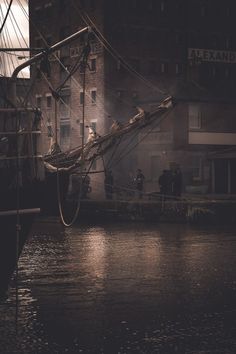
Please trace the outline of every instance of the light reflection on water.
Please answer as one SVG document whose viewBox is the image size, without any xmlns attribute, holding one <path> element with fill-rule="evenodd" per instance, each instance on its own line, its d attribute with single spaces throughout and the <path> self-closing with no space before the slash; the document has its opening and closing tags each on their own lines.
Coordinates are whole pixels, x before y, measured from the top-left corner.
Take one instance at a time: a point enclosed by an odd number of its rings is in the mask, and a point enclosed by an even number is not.
<svg viewBox="0 0 236 354">
<path fill-rule="evenodd" d="M 56 228 L 46 232 L 36 231 L 25 247 L 19 263 L 19 293 L 18 336 L 15 331 L 15 290 L 11 287 L 10 296 L 5 304 L 0 305 L 0 342 L 3 353 L 88 353 L 219 353 L 224 354 L 236 352 L 235 329 L 235 295 L 236 291 L 235 270 L 236 238 L 234 229 L 193 228 L 187 225 L 164 225 L 133 223 L 94 226 L 78 226 L 62 231 Z"/>
</svg>

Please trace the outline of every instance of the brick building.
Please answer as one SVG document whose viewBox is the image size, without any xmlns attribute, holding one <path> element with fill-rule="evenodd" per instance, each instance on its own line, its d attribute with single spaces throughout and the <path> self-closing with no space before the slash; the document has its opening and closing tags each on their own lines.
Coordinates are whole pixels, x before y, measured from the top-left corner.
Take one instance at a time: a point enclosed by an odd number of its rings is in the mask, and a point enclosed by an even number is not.
<svg viewBox="0 0 236 354">
<path fill-rule="evenodd" d="M 136 168 L 142 168 L 146 177 L 146 191 L 158 190 L 158 179 L 163 169 L 170 169 L 180 165 L 184 179 L 184 190 L 188 192 L 236 193 L 236 108 L 235 93 L 236 71 L 236 36 L 234 16 L 236 11 L 236 3 L 232 0 L 201 1 L 197 0 L 121 0 L 117 1 L 101 0 L 68 1 L 29 0 L 31 22 L 30 29 L 31 47 L 44 47 L 57 42 L 88 24 L 100 31 L 106 39 L 105 48 L 95 36 L 91 43 L 91 51 L 86 72 L 86 96 L 83 95 L 83 85 L 84 73 L 79 69 L 60 91 L 61 99 L 58 109 L 58 139 L 63 150 L 81 144 L 82 105 L 85 98 L 85 123 L 91 125 L 102 135 L 111 127 L 112 119 L 127 121 L 136 111 L 134 107 L 138 105 L 149 111 L 153 110 L 163 98 L 170 94 L 174 97 L 177 104 L 170 114 L 142 141 L 142 133 L 136 138 L 141 141 L 137 149 L 120 164 L 116 177 L 118 181 L 136 173 Z M 45 119 L 45 153 L 49 147 L 50 138 L 47 138 L 47 126 L 52 125 L 55 133 L 54 120 L 54 102 L 48 81 L 50 81 L 53 88 L 57 88 L 64 79 L 66 74 L 65 68 L 70 70 L 76 62 L 83 47 L 84 38 L 82 37 L 57 53 L 59 61 L 52 57 L 50 61 L 50 72 L 41 74 L 37 67 L 32 67 L 32 79 L 36 83 L 33 93 L 35 104 L 43 110 Z M 98 161 L 92 169 L 103 169 L 102 162 Z M 103 182 L 97 176 L 97 185 Z"/>
</svg>

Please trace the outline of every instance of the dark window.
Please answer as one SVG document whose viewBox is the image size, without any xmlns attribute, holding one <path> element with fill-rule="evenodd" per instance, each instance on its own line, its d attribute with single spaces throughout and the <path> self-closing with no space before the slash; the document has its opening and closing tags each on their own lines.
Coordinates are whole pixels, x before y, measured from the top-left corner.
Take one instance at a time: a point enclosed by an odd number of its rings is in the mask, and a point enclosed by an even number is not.
<svg viewBox="0 0 236 354">
<path fill-rule="evenodd" d="M 162 62 L 160 65 L 160 69 L 161 73 L 164 73 L 162 74 L 166 73 L 165 74 L 168 73 L 168 63 L 166 62 Z"/>
<path fill-rule="evenodd" d="M 62 119 L 66 119 L 70 117 L 70 96 L 63 96 L 60 101 L 60 107 L 59 105 L 60 114 L 60 118 Z"/>
<path fill-rule="evenodd" d="M 94 159 L 91 167 L 91 170 L 96 170 L 97 168 L 97 161 L 95 160 Z"/>
<path fill-rule="evenodd" d="M 183 73 L 183 64 L 181 63 L 176 63 L 175 66 L 175 71 L 176 75 L 179 75 Z"/>
<path fill-rule="evenodd" d="M 90 0 L 90 8 L 91 10 L 95 10 L 96 3 L 95 0 Z"/>
<path fill-rule="evenodd" d="M 46 106 L 48 109 L 52 107 L 52 96 L 50 95 L 51 96 L 46 96 Z"/>
<path fill-rule="evenodd" d="M 93 129 L 94 132 L 96 132 L 96 122 L 91 122 L 90 124 L 92 129 Z"/>
<path fill-rule="evenodd" d="M 84 124 L 82 123 L 80 123 L 80 136 L 83 136 L 84 134 Z"/>
<path fill-rule="evenodd" d="M 92 104 L 96 104 L 96 94 L 97 94 L 96 90 L 92 90 L 91 92 L 91 96 Z"/>
<path fill-rule="evenodd" d="M 42 75 L 40 70 L 38 67 L 36 70 L 36 77 L 37 79 L 41 79 Z"/>
<path fill-rule="evenodd" d="M 206 15 L 206 9 L 205 5 L 201 5 L 200 9 L 200 13 L 201 17 L 205 17 Z"/>
<path fill-rule="evenodd" d="M 90 68 L 92 72 L 96 72 L 96 59 L 94 58 L 92 59 L 91 60 L 91 64 Z"/>
<path fill-rule="evenodd" d="M 51 17 L 53 12 L 52 11 L 52 2 L 47 2 L 44 6 L 44 11 L 45 17 L 49 18 Z"/>
<path fill-rule="evenodd" d="M 60 127 L 60 135 L 61 139 L 64 139 L 70 137 L 70 125 L 69 123 L 67 124 L 61 124 Z"/>
<path fill-rule="evenodd" d="M 36 96 L 36 104 L 37 108 L 41 108 L 42 104 L 42 97 L 40 96 Z"/>
<path fill-rule="evenodd" d="M 161 13 L 164 13 L 166 10 L 166 5 L 164 0 L 160 2 L 160 7 Z"/>
<path fill-rule="evenodd" d="M 83 105 L 84 103 L 84 92 L 80 92 L 80 104 Z"/>
</svg>

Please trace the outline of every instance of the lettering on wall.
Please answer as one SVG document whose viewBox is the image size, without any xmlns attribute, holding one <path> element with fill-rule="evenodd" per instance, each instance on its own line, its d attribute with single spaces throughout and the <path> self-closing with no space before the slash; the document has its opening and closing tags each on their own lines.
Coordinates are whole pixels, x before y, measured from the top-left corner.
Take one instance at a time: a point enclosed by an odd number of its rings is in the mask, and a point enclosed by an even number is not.
<svg viewBox="0 0 236 354">
<path fill-rule="evenodd" d="M 232 64 L 236 63 L 236 52 L 230 51 L 217 50 L 205 49 L 192 48 L 188 48 L 188 59 L 193 61 L 195 60 L 209 62 L 220 62 L 225 63 Z"/>
</svg>

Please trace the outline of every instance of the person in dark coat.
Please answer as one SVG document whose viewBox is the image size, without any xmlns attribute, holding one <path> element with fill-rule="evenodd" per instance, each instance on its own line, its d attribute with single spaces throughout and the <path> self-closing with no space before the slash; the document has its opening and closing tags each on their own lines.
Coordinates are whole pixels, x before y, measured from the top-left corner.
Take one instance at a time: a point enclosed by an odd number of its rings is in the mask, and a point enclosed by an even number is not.
<svg viewBox="0 0 236 354">
<path fill-rule="evenodd" d="M 168 191 L 168 187 L 169 179 L 168 172 L 167 170 L 163 170 L 162 174 L 161 175 L 158 180 L 160 191 L 160 193 L 163 197 L 163 199 L 166 195 Z"/>
<path fill-rule="evenodd" d="M 112 172 L 111 170 L 109 170 L 105 171 L 105 173 L 104 186 L 106 199 L 113 199 L 113 185 L 114 181 L 113 177 Z"/>
<path fill-rule="evenodd" d="M 178 197 L 181 197 L 182 189 L 182 173 L 180 169 L 181 168 L 177 168 L 173 176 L 173 194 Z"/>
<path fill-rule="evenodd" d="M 137 172 L 136 179 L 135 177 L 136 189 L 137 189 L 139 198 L 141 199 L 143 195 L 143 188 L 145 177 L 143 174 L 141 169 L 138 169 Z"/>
</svg>

